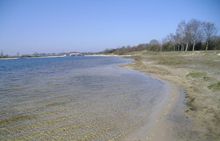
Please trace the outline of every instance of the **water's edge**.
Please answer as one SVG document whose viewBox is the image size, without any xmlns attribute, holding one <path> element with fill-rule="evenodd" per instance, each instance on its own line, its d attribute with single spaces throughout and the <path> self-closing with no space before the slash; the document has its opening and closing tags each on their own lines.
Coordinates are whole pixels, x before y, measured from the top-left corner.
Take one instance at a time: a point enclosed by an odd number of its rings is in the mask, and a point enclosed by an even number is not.
<svg viewBox="0 0 220 141">
<path fill-rule="evenodd" d="M 156 141 L 161 140 L 166 141 L 175 140 L 184 141 L 188 139 L 190 134 L 191 122 L 187 117 L 185 114 L 186 105 L 185 100 L 185 96 L 186 94 L 183 87 L 177 85 L 170 81 L 164 80 L 158 77 L 157 75 L 149 73 L 134 67 L 130 67 L 128 63 L 127 65 L 121 66 L 122 67 L 129 69 L 135 70 L 146 75 L 147 76 L 157 80 L 161 81 L 167 85 L 165 86 L 169 87 L 169 90 L 166 99 L 162 100 L 164 101 L 158 105 L 159 109 L 158 109 L 153 113 L 152 118 L 150 125 L 146 123 L 146 126 L 141 129 L 136 133 L 126 138 L 126 141 L 129 141 L 130 139 L 134 140 L 138 140 L 142 141 L 143 140 Z M 135 63 L 134 59 L 132 63 Z"/>
<path fill-rule="evenodd" d="M 118 140 L 147 140 L 145 139 L 157 140 L 163 137 L 163 139 L 173 139 L 171 128 L 177 116 L 168 116 L 178 99 L 177 90 L 171 84 L 163 80 L 158 79 L 135 70 L 129 70 L 120 66 L 134 62 L 131 60 L 127 61 L 119 58 L 86 57 L 84 58 L 39 59 L 23 60 L 17 60 L 18 64 L 14 64 L 13 60 L 9 61 L 9 64 L 0 64 L 0 75 L 5 74 L 0 80 L 0 98 L 1 96 L 0 111 L 0 139 L 5 140 L 11 140 L 18 139 L 22 140 L 39 138 L 45 140 L 53 138 L 60 140 L 107 140 L 111 139 Z M 24 63 L 24 69 L 18 63 Z M 158 132 L 163 133 L 157 135 Z"/>
</svg>

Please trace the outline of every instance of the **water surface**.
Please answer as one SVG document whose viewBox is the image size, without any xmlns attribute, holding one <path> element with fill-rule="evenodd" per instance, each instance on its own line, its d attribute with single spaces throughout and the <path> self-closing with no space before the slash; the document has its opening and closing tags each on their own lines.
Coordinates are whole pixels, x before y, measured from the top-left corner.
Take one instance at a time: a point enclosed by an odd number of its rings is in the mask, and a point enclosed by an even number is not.
<svg viewBox="0 0 220 141">
<path fill-rule="evenodd" d="M 65 57 L 63 58 L 49 58 L 6 60 L 0 61 L 0 140 L 12 140 L 16 139 L 27 140 L 86 140 L 102 141 L 112 139 L 119 140 L 137 129 L 147 122 L 149 116 L 152 112 L 153 108 L 161 101 L 167 91 L 167 86 L 159 80 L 153 79 L 135 71 L 128 70 L 120 67 L 118 65 L 130 62 L 131 60 L 114 57 Z"/>
</svg>

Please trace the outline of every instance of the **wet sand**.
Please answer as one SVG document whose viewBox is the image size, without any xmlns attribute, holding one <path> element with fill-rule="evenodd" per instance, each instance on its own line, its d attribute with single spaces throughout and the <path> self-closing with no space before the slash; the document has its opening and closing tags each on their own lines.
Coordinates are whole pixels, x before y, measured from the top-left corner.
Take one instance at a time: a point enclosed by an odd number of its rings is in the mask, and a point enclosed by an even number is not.
<svg viewBox="0 0 220 141">
<path fill-rule="evenodd" d="M 125 141 L 146 141 L 144 140 L 151 141 L 155 141 L 162 140 L 167 141 L 174 140 L 176 139 L 174 135 L 173 136 L 173 131 L 170 125 L 167 121 L 168 119 L 168 114 L 170 113 L 171 109 L 175 104 L 176 106 L 177 94 L 176 92 L 172 93 L 169 92 L 154 109 L 154 110 L 149 117 L 150 117 L 148 121 L 145 123 L 136 131 L 132 133 L 125 138 Z M 173 89 L 174 91 L 174 87 L 170 87 Z"/>
<path fill-rule="evenodd" d="M 151 75 L 152 78 L 159 80 L 166 84 L 169 88 L 169 92 L 163 94 L 165 94 L 163 98 L 158 105 L 154 107 L 153 111 L 149 116 L 149 120 L 139 127 L 140 128 L 136 130 L 132 133 L 130 134 L 125 138 L 121 140 L 126 141 L 162 141 L 160 140 L 167 141 L 184 141 L 188 139 L 188 138 L 184 135 L 189 133 L 188 132 L 191 127 L 191 122 L 186 116 L 184 112 L 185 112 L 185 94 L 181 86 L 176 85 L 171 82 L 165 81 L 160 78 L 156 75 L 148 74 L 148 73 L 145 75 Z M 132 67 L 128 65 L 127 65 L 123 67 L 131 68 L 134 69 L 138 69 Z"/>
</svg>

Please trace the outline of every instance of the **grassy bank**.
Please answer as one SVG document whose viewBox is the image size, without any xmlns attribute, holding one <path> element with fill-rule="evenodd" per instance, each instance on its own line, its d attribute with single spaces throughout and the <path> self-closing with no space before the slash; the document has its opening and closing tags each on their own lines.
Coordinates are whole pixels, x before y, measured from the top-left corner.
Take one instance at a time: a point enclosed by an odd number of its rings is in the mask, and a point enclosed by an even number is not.
<svg viewBox="0 0 220 141">
<path fill-rule="evenodd" d="M 186 103 L 187 107 L 185 110 L 185 114 L 193 121 L 193 125 L 190 133 L 193 134 L 193 140 L 220 140 L 220 56 L 219 51 L 203 52 L 155 52 L 144 51 L 140 52 L 133 52 L 129 54 L 135 59 L 134 63 L 128 66 L 132 68 L 144 72 L 152 74 L 162 79 L 167 80 L 178 85 L 182 87 L 186 90 Z"/>
</svg>

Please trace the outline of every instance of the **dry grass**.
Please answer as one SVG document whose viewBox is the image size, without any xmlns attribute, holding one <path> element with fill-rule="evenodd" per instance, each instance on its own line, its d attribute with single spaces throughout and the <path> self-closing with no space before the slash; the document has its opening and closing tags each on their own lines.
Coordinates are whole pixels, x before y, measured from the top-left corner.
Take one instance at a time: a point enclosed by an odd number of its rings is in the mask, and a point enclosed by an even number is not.
<svg viewBox="0 0 220 141">
<path fill-rule="evenodd" d="M 208 88 L 213 90 L 214 91 L 220 91 L 220 82 L 219 82 L 212 84 L 208 86 Z"/>
<path fill-rule="evenodd" d="M 187 77 L 198 78 L 207 78 L 206 75 L 207 77 L 207 73 L 205 72 L 191 72 L 186 75 Z"/>
<path fill-rule="evenodd" d="M 150 52 L 144 51 L 142 52 L 135 52 L 130 55 L 134 55 L 135 63 L 130 65 L 130 67 L 145 72 L 153 74 L 163 79 L 173 82 L 178 85 L 184 87 L 187 92 L 186 97 L 187 103 L 186 101 L 187 107 L 186 112 L 187 116 L 193 120 L 193 126 L 192 131 L 195 137 L 193 140 L 220 140 L 220 56 L 218 55 L 220 51 L 200 52 Z"/>
</svg>

